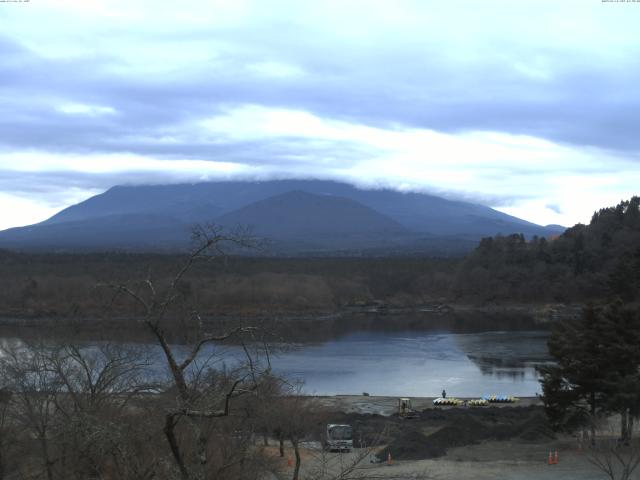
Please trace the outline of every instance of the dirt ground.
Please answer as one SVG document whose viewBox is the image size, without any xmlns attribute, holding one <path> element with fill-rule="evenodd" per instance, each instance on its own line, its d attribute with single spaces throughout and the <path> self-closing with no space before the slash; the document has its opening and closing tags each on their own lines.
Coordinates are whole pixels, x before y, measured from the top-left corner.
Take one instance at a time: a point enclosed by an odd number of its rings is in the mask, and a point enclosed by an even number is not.
<svg viewBox="0 0 640 480">
<path fill-rule="evenodd" d="M 575 438 L 569 435 L 555 435 L 548 427 L 538 398 L 527 398 L 516 404 L 500 404 L 486 408 L 433 407 L 432 398 L 412 398 L 414 409 L 419 411 L 419 419 L 405 420 L 396 417 L 397 397 L 338 396 L 334 397 L 319 397 L 318 401 L 335 412 L 335 421 L 353 424 L 356 444 L 364 438 L 371 443 L 372 434 L 384 430 L 381 443 L 377 447 L 355 448 L 351 453 L 330 453 L 323 451 L 319 443 L 311 442 L 305 445 L 300 478 L 338 478 L 339 473 L 353 469 L 348 476 L 339 478 L 366 479 L 409 479 L 476 480 L 495 479 L 536 480 L 560 478 L 564 480 L 591 480 L 607 478 L 591 464 Z M 282 462 L 283 479 L 290 468 L 285 461 L 287 457 L 293 457 L 293 452 L 289 448 Z M 559 464 L 548 465 L 549 451 L 558 452 Z M 390 452 L 396 454 L 389 466 L 385 460 Z M 329 475 L 321 476 L 322 471 Z"/>
<path fill-rule="evenodd" d="M 347 478 L 358 479 L 398 479 L 481 480 L 499 479 L 526 480 L 560 479 L 565 480 L 593 480 L 607 478 L 590 464 L 584 454 L 578 451 L 574 442 L 570 440 L 561 440 L 542 444 L 531 444 L 508 441 L 488 441 L 481 444 L 451 449 L 445 457 L 428 460 L 393 461 L 391 466 L 384 463 L 372 463 L 373 454 L 364 455 L 364 449 L 356 449 L 350 453 L 323 453 L 319 447 L 304 449 L 300 479 L 318 478 L 318 471 L 324 470 L 332 473 L 336 476 L 363 455 L 365 456 Z M 559 463 L 554 465 L 547 465 L 548 453 L 550 449 L 559 451 Z M 292 470 L 286 463 L 287 456 L 293 457 L 293 453 L 288 449 L 285 457 L 282 461 L 282 471 L 285 476 L 288 470 Z"/>
</svg>

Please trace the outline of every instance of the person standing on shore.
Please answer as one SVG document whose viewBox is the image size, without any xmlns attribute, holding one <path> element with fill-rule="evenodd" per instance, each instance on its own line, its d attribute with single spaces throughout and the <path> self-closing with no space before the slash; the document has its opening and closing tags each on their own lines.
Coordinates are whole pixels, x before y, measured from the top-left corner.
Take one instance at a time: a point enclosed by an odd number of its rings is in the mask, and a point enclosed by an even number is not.
<svg viewBox="0 0 640 480">
<path fill-rule="evenodd" d="M 446 392 L 443 388 L 442 394 L 442 398 L 446 398 Z"/>
</svg>

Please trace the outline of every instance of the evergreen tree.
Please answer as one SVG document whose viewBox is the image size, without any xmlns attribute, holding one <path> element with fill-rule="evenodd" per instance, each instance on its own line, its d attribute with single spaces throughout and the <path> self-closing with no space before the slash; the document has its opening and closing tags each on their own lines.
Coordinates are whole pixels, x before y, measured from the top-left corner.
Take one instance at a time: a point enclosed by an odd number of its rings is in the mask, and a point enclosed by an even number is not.
<svg viewBox="0 0 640 480">
<path fill-rule="evenodd" d="M 561 323 L 555 327 L 549 340 L 549 352 L 557 363 L 540 368 L 544 404 L 550 419 L 556 427 L 572 427 L 600 414 L 619 413 L 622 418 L 622 439 L 627 443 L 631 437 L 634 418 L 640 416 L 640 316 L 638 310 L 625 305 L 616 299 L 603 308 L 588 307 L 580 319 Z"/>
<path fill-rule="evenodd" d="M 627 445 L 630 441 L 633 429 L 633 419 L 640 414 L 640 316 L 637 310 L 625 305 L 619 300 L 615 300 L 604 308 L 601 317 L 605 330 L 603 334 L 603 341 L 608 346 L 607 353 L 606 375 L 603 384 L 603 389 L 606 393 L 606 410 L 610 412 L 618 412 L 621 416 L 621 438 Z"/>
<path fill-rule="evenodd" d="M 595 307 L 587 307 L 581 319 L 561 322 L 554 328 L 548 343 L 550 354 L 557 364 L 544 366 L 539 369 L 542 376 L 543 400 L 549 417 L 556 427 L 572 427 L 579 423 L 585 422 L 587 418 L 596 416 L 602 409 L 603 401 L 603 371 L 602 366 L 604 346 L 601 342 L 601 327 Z"/>
<path fill-rule="evenodd" d="M 609 277 L 608 284 L 611 296 L 620 296 L 625 302 L 631 302 L 637 299 L 640 294 L 640 248 L 632 252 L 628 252 L 621 256 L 617 263 L 615 268 Z"/>
</svg>

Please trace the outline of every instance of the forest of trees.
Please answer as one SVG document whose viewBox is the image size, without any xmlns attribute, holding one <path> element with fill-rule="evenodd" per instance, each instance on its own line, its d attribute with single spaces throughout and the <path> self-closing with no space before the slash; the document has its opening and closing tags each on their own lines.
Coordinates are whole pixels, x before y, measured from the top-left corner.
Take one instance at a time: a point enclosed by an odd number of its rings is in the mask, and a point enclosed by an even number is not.
<svg viewBox="0 0 640 480">
<path fill-rule="evenodd" d="M 493 300 L 575 302 L 606 298 L 613 288 L 625 290 L 621 293 L 628 300 L 637 294 L 639 284 L 637 279 L 628 280 L 629 276 L 640 267 L 640 197 L 634 197 L 628 201 L 624 201 L 614 207 L 602 209 L 594 214 L 589 225 L 577 224 L 555 239 L 535 238 L 528 242 L 521 234 L 483 239 L 477 249 L 464 259 L 453 282 L 454 297 L 484 301 Z"/>
<path fill-rule="evenodd" d="M 393 257 L 290 258 L 233 256 L 196 266 L 190 279 L 181 283 L 180 288 L 198 302 L 204 315 L 233 314 L 321 312 L 332 311 L 351 305 L 363 305 L 376 302 L 398 307 L 434 303 L 490 304 L 495 303 L 582 303 L 589 300 L 606 299 L 614 285 L 626 298 L 636 296 L 638 280 L 628 281 L 630 272 L 637 271 L 640 265 L 640 229 L 639 196 L 595 213 L 589 225 L 576 225 L 557 238 L 533 238 L 528 240 L 518 234 L 483 239 L 475 250 L 464 258 Z M 107 299 L 102 291 L 95 289 L 96 284 L 112 281 L 124 281 L 150 274 L 158 280 L 166 279 L 181 260 L 180 255 L 131 254 L 119 252 L 84 254 L 41 254 L 0 251 L 0 316 L 22 315 L 64 317 L 100 315 Z"/>
<path fill-rule="evenodd" d="M 634 434 L 634 425 L 640 418 L 640 306 L 637 301 L 637 290 L 631 290 L 640 277 L 640 270 L 618 265 L 611 274 L 608 289 L 609 297 L 604 303 L 587 305 L 581 317 L 562 320 L 554 323 L 548 346 L 553 362 L 539 367 L 543 393 L 542 398 L 548 418 L 556 429 L 571 432 L 581 431 L 578 437 L 584 440 L 589 439 L 586 452 L 588 460 L 611 479 L 629 480 L 640 465 L 640 446 L 638 438 Z M 615 428 L 611 423 L 615 415 L 619 417 L 619 428 Z"/>
<path fill-rule="evenodd" d="M 446 298 L 457 262 L 446 259 L 416 258 L 292 258 L 229 257 L 225 260 L 219 259 L 196 266 L 191 277 L 181 283 L 181 288 L 199 302 L 205 315 L 320 312 L 333 311 L 349 305 L 362 305 L 377 301 L 398 305 L 413 305 L 437 301 Z M 120 253 L 70 254 L 35 254 L 0 252 L 0 316 L 30 315 L 44 317 L 76 317 L 101 315 L 108 298 L 104 291 L 96 290 L 94 285 L 110 281 L 122 281 L 150 274 L 159 281 L 167 278 L 182 257 L 175 255 L 149 255 Z"/>
<path fill-rule="evenodd" d="M 543 393 L 542 398 L 549 418 L 556 428 L 572 431 L 578 428 L 588 428 L 589 454 L 592 463 L 611 478 L 628 479 L 640 465 L 640 449 L 634 436 L 634 424 L 640 417 L 640 301 L 640 243 L 637 236 L 640 229 L 640 215 L 638 198 L 634 197 L 631 201 L 597 212 L 588 227 L 574 228 L 553 244 L 542 249 L 549 257 L 572 267 L 576 276 L 591 280 L 589 287 L 594 297 L 588 299 L 582 317 L 563 320 L 554 324 L 548 344 L 550 354 L 554 362 L 539 368 Z M 616 441 L 597 433 L 598 427 L 608 422 L 612 415 L 618 415 L 620 424 Z"/>
<path fill-rule="evenodd" d="M 617 298 L 601 307 L 590 306 L 586 308 L 583 316 L 578 319 L 566 320 L 555 325 L 549 343 L 549 351 L 555 363 L 541 367 L 543 395 L 549 418 L 557 428 L 571 428 L 581 424 L 590 424 L 595 430 L 594 422 L 599 416 L 617 414 L 621 417 L 621 440 L 628 445 L 632 436 L 634 420 L 640 416 L 640 308 L 630 305 Z"/>
</svg>

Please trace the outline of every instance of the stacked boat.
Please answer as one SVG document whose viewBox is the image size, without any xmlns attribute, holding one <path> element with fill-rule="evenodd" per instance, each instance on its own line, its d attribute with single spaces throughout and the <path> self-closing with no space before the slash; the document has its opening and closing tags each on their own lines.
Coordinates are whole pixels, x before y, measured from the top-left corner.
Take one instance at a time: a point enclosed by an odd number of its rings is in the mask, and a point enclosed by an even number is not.
<svg viewBox="0 0 640 480">
<path fill-rule="evenodd" d="M 478 399 L 463 400 L 453 397 L 449 397 L 435 398 L 432 403 L 437 406 L 457 406 L 482 407 L 497 403 L 515 403 L 519 401 L 519 398 L 509 395 L 492 395 L 490 396 L 484 396 Z"/>
<path fill-rule="evenodd" d="M 445 397 L 443 398 L 437 398 L 433 400 L 434 405 L 441 406 L 460 406 L 464 404 L 464 401 L 453 397 Z"/>
<path fill-rule="evenodd" d="M 520 400 L 516 397 L 509 395 L 492 395 L 490 396 L 486 396 L 481 399 L 485 400 L 490 403 L 515 403 L 519 401 Z"/>
<path fill-rule="evenodd" d="M 472 399 L 467 402 L 467 405 L 471 407 L 478 407 L 487 406 L 490 404 L 489 403 L 486 399 L 482 398 L 480 399 Z"/>
</svg>

